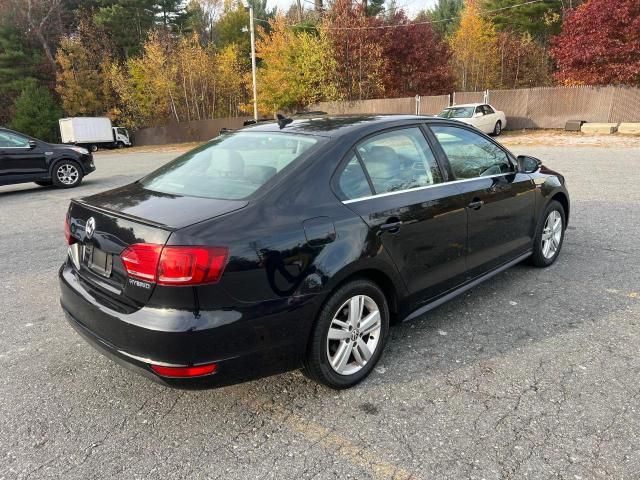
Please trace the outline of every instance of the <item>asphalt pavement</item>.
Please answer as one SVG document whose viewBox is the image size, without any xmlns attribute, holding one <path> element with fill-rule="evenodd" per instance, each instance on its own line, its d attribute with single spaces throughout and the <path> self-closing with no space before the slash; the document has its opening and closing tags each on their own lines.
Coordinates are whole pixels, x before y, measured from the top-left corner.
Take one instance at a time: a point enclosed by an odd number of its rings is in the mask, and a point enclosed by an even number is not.
<svg viewBox="0 0 640 480">
<path fill-rule="evenodd" d="M 370 378 L 352 390 L 336 392 L 317 385 L 294 372 L 221 389 L 195 392 L 168 389 L 129 372 L 97 353 L 67 325 L 58 303 L 57 271 L 66 254 L 62 223 L 69 199 L 126 184 L 174 157 L 177 153 L 97 153 L 97 171 L 75 190 L 58 190 L 30 184 L 0 187 L 0 479 L 400 479 L 640 479 L 640 148 L 517 146 L 516 153 L 530 153 L 565 174 L 572 199 L 572 211 L 563 251 L 555 265 L 542 271 L 520 264 L 415 321 L 393 327 L 387 351 Z"/>
</svg>

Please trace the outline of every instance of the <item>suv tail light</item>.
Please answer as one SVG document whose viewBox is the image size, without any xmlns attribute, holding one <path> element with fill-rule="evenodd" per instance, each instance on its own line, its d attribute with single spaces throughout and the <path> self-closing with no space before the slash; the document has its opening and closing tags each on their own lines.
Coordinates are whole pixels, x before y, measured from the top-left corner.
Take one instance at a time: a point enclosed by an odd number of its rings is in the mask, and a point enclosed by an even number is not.
<svg viewBox="0 0 640 480">
<path fill-rule="evenodd" d="M 141 280 L 154 282 L 160 285 L 172 285 L 177 286 L 194 285 L 218 282 L 224 270 L 228 255 L 228 249 L 224 247 L 192 246 L 165 246 L 154 244 L 133 244 L 125 249 L 121 254 L 121 258 L 129 276 Z"/>
<path fill-rule="evenodd" d="M 68 215 L 65 218 L 64 230 L 65 236 L 66 241 L 68 245 L 71 245 L 77 242 L 77 239 L 72 235 L 70 225 L 70 219 Z"/>
</svg>

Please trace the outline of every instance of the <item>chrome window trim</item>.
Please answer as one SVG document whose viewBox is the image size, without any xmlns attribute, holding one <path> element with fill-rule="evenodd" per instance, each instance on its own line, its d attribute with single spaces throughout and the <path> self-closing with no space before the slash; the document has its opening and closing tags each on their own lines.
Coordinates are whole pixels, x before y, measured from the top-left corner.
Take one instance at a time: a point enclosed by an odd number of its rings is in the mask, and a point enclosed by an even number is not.
<svg viewBox="0 0 640 480">
<path fill-rule="evenodd" d="M 508 176 L 515 175 L 518 173 L 514 171 L 514 172 L 477 177 L 466 179 L 447 181 L 425 186 L 378 194 L 341 201 L 343 204 L 347 204 L 383 197 L 400 194 L 418 191 L 435 187 L 461 183 L 483 179 L 487 179 Z"/>
</svg>

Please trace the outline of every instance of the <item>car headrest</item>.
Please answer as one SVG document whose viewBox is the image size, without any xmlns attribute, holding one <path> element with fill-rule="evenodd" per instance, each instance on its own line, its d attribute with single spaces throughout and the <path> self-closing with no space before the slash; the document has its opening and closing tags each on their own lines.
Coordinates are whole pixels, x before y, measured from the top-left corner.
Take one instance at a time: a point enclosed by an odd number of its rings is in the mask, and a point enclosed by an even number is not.
<svg viewBox="0 0 640 480">
<path fill-rule="evenodd" d="M 242 176 L 244 172 L 245 164 L 244 160 L 238 152 L 224 149 L 214 149 L 212 153 L 212 160 L 213 158 L 212 169 L 216 170 L 225 176 Z"/>
<path fill-rule="evenodd" d="M 244 175 L 246 179 L 254 183 L 262 185 L 267 182 L 270 178 L 274 176 L 277 172 L 276 168 L 271 166 L 255 165 L 246 165 L 244 171 Z"/>
<path fill-rule="evenodd" d="M 394 149 L 386 146 L 374 146 L 367 152 L 363 154 L 363 158 L 370 176 L 373 178 L 382 179 L 389 179 L 395 177 L 401 168 L 400 161 Z"/>
</svg>

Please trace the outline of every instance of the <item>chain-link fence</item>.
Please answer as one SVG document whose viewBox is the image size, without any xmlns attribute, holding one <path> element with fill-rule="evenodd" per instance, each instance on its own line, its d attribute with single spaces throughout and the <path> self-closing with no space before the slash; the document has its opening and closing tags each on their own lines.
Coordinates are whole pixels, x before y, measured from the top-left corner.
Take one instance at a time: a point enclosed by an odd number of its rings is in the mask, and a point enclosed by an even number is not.
<svg viewBox="0 0 640 480">
<path fill-rule="evenodd" d="M 455 92 L 450 95 L 415 97 L 347 102 L 322 102 L 310 109 L 325 111 L 330 114 L 415 114 L 434 115 L 451 104 L 479 103 L 488 102 L 496 108 L 505 112 L 509 129 L 537 128 L 563 128 L 568 120 L 583 120 L 589 122 L 640 122 L 640 88 L 626 87 L 604 87 L 577 86 L 573 87 L 544 87 L 528 89 L 506 90 L 490 90 L 482 92 Z"/>
</svg>

